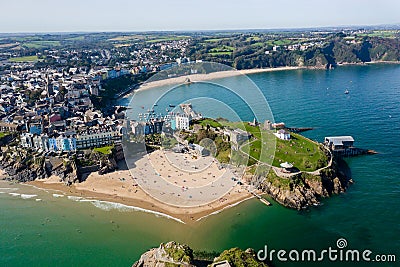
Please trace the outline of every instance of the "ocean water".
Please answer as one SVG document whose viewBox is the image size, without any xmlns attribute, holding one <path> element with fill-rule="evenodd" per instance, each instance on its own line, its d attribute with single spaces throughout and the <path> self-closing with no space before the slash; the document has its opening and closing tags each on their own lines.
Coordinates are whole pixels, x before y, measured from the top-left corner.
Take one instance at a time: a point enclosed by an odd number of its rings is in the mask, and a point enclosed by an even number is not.
<svg viewBox="0 0 400 267">
<path fill-rule="evenodd" d="M 125 206 L 112 203 L 70 198 L 57 192 L 48 192 L 27 186 L 0 182 L 0 266 L 130 266 L 147 249 L 171 240 L 187 243 L 196 250 L 220 251 L 232 247 L 261 249 L 267 244 L 269 249 L 311 249 L 320 250 L 336 246 L 337 238 L 345 238 L 350 249 L 369 249 L 375 253 L 397 254 L 397 263 L 340 263 L 336 262 L 318 263 L 299 263 L 274 261 L 274 266 L 399 266 L 400 254 L 400 169 L 400 65 L 370 65 L 366 66 L 347 66 L 332 70 L 301 70 L 264 73 L 248 75 L 261 90 L 267 100 L 276 121 L 283 121 L 289 126 L 316 128 L 304 135 L 321 142 L 326 135 L 353 135 L 358 147 L 376 150 L 380 154 L 346 159 L 355 182 L 346 193 L 324 200 L 322 206 L 299 212 L 287 209 L 272 201 L 273 206 L 268 207 L 256 200 L 250 200 L 191 225 L 186 225 L 159 215 L 137 211 Z M 216 117 L 225 115 L 233 119 L 252 120 L 254 116 L 240 99 L 218 90 L 213 84 L 191 85 L 180 88 L 162 98 L 156 108 L 160 108 L 167 103 L 178 104 L 181 100 L 193 99 L 194 107 L 200 109 L 207 104 L 209 109 L 201 110 L 203 114 Z M 150 107 L 154 102 L 155 89 L 141 92 L 137 97 L 138 106 Z M 215 81 L 228 86 L 232 84 L 241 85 L 243 77 L 223 78 Z M 210 105 L 210 97 L 226 105 Z M 130 99 L 125 99 L 120 102 L 125 105 Z M 347 95 L 343 93 L 347 89 L 351 92 Z M 255 102 L 264 100 L 255 98 Z"/>
</svg>

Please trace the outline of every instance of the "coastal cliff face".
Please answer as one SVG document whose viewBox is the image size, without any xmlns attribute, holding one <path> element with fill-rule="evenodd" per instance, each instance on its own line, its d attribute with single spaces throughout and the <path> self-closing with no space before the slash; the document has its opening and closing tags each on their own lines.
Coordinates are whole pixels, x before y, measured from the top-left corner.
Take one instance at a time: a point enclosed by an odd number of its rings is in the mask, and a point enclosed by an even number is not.
<svg viewBox="0 0 400 267">
<path fill-rule="evenodd" d="M 289 178 L 279 178 L 282 179 L 289 179 L 289 186 L 282 186 L 268 179 L 265 180 L 261 187 L 262 190 L 270 195 L 275 200 L 284 206 L 298 210 L 313 205 L 318 205 L 321 199 L 345 192 L 348 186 L 352 181 L 342 172 L 335 161 L 331 167 L 323 170 L 318 174 L 302 173 Z"/>
<path fill-rule="evenodd" d="M 134 267 L 162 267 L 179 266 L 184 267 L 209 266 L 207 267 L 220 266 L 217 263 L 225 262 L 225 265 L 220 265 L 223 266 L 240 267 L 240 266 L 263 267 L 268 267 L 268 265 L 257 260 L 255 251 L 252 249 L 248 249 L 244 251 L 238 248 L 234 248 L 224 251 L 217 257 L 213 259 L 197 259 L 194 255 L 193 251 L 189 246 L 180 244 L 172 241 L 165 244 L 161 244 L 158 248 L 154 248 L 141 255 L 140 259 L 131 266 Z"/>
<path fill-rule="evenodd" d="M 21 182 L 26 182 L 33 181 L 37 179 L 44 179 L 53 176 L 57 176 L 67 185 L 81 181 L 82 177 L 82 173 L 89 171 L 94 171 L 98 170 L 99 174 L 103 174 L 114 171 L 118 166 L 116 161 L 123 159 L 122 148 L 116 149 L 110 155 L 105 155 L 96 152 L 92 152 L 87 155 L 83 155 L 79 157 L 75 156 L 48 156 L 25 149 L 11 148 L 9 150 L 1 152 L 0 157 L 0 167 L 7 175 L 6 179 Z"/>
<path fill-rule="evenodd" d="M 20 182 L 26 182 L 33 181 L 37 179 L 44 179 L 54 175 L 58 176 L 63 181 L 67 184 L 70 184 L 79 181 L 79 171 L 76 162 L 72 159 L 63 159 L 54 157 L 46 158 L 43 156 L 37 155 L 33 155 L 26 151 L 21 151 L 13 153 L 2 153 L 0 157 L 0 168 L 4 170 L 7 174 L 7 180 L 12 180 Z"/>
</svg>

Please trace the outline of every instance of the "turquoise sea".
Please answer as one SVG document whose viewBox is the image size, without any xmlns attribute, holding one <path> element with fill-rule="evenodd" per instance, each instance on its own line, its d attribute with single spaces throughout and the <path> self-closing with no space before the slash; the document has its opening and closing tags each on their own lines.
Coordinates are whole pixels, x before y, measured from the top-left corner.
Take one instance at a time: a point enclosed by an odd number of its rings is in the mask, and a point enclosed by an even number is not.
<svg viewBox="0 0 400 267">
<path fill-rule="evenodd" d="M 355 182 L 346 193 L 324 200 L 322 206 L 299 212 L 287 209 L 272 201 L 274 206 L 267 207 L 258 201 L 251 200 L 207 218 L 193 225 L 185 225 L 173 220 L 110 203 L 77 201 L 66 196 L 60 198 L 57 192 L 48 192 L 27 186 L 0 182 L 0 266 L 130 266 L 143 252 L 164 242 L 172 240 L 186 243 L 196 250 L 219 251 L 233 247 L 262 249 L 266 244 L 271 249 L 311 249 L 320 250 L 336 246 L 337 238 L 345 238 L 350 249 L 369 249 L 376 254 L 396 254 L 398 263 L 344 263 L 332 262 L 311 264 L 273 261 L 276 266 L 399 266 L 400 254 L 400 168 L 400 65 L 376 65 L 340 67 L 334 70 L 294 70 L 253 74 L 249 76 L 261 90 L 267 99 L 276 121 L 284 121 L 288 126 L 316 127 L 304 135 L 321 142 L 326 135 L 353 135 L 357 146 L 378 151 L 377 155 L 346 159 Z M 253 120 L 247 108 L 242 108 L 240 100 L 218 92 L 219 97 L 232 107 L 243 120 Z M 179 102 L 180 96 L 188 94 L 196 94 L 196 84 L 180 88 L 164 99 L 165 103 Z M 147 107 L 151 100 L 154 89 L 141 92 L 140 104 Z M 217 105 L 210 105 L 209 109 L 202 112 L 206 115 L 221 116 L 225 114 Z M 215 95 L 215 86 L 202 84 L 202 91 L 206 95 Z M 217 80 L 222 83 L 241 83 L 240 76 Z M 201 107 L 203 99 L 193 105 Z M 120 102 L 125 105 L 129 100 L 125 99 Z M 343 93 L 347 89 L 351 92 L 347 95 Z"/>
</svg>

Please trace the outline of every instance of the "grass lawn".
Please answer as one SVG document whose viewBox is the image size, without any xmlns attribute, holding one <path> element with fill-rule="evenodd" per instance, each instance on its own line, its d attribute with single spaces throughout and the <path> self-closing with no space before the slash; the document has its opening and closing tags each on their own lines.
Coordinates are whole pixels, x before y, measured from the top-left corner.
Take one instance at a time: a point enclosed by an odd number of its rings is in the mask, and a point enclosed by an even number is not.
<svg viewBox="0 0 400 267">
<path fill-rule="evenodd" d="M 241 151 L 248 154 L 252 157 L 263 163 L 271 164 L 279 168 L 281 163 L 286 162 L 292 163 L 297 168 L 302 171 L 313 171 L 327 165 L 328 164 L 328 160 L 322 147 L 317 143 L 313 142 L 299 134 L 291 133 L 291 140 L 282 140 L 278 138 L 270 131 L 265 131 L 259 127 L 251 126 L 247 123 L 241 122 L 231 122 L 223 120 L 217 120 L 221 125 L 233 129 L 239 128 L 240 129 L 245 130 L 253 135 L 251 139 L 241 147 Z"/>
<path fill-rule="evenodd" d="M 292 163 L 295 167 L 302 171 L 313 171 L 319 168 L 327 165 L 327 158 L 320 146 L 298 134 L 291 133 L 291 140 L 282 140 L 273 136 L 267 137 L 262 140 L 272 140 L 269 138 L 275 138 L 276 142 L 275 156 L 272 165 L 278 167 L 279 167 L 281 163 L 286 162 Z M 262 144 L 260 140 L 255 141 L 245 145 L 242 150 L 246 152 L 248 151 L 251 156 L 261 161 L 261 162 L 270 163 L 272 154 L 271 147 L 268 146 L 268 143 L 264 142 L 265 147 L 262 147 Z"/>
<path fill-rule="evenodd" d="M 245 130 L 250 133 L 254 136 L 259 139 L 261 138 L 261 132 L 259 127 L 250 126 L 247 122 L 233 122 L 222 120 L 218 122 L 223 126 L 227 127 L 231 129 L 235 129 L 239 128 L 240 129 Z"/>
<path fill-rule="evenodd" d="M 222 127 L 222 124 L 217 121 L 212 119 L 207 118 L 205 119 L 200 120 L 196 123 L 202 125 L 203 127 L 207 127 L 205 126 L 209 125 L 214 128 Z"/>
<path fill-rule="evenodd" d="M 273 165 L 276 166 L 280 166 L 280 163 L 285 162 L 289 162 L 299 169 L 303 171 L 313 171 L 319 168 L 327 165 L 327 159 L 325 154 L 320 145 L 317 144 L 309 140 L 298 134 L 291 133 L 291 140 L 287 141 L 283 140 L 277 138 L 276 149 L 275 157 Z"/>
<path fill-rule="evenodd" d="M 103 146 L 105 147 L 94 148 L 93 150 L 100 153 L 107 155 L 111 154 L 112 152 L 112 148 L 113 150 L 114 146 Z"/>
<path fill-rule="evenodd" d="M 10 58 L 9 61 L 12 62 L 34 62 L 38 61 L 38 57 L 36 55 L 34 56 L 30 56 L 20 57 Z"/>
</svg>

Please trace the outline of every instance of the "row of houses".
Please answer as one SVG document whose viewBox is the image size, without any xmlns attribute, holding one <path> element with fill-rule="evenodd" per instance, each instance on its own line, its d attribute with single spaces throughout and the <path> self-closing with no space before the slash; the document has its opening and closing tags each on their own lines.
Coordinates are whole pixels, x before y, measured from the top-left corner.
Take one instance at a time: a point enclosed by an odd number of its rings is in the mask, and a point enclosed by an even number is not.
<svg viewBox="0 0 400 267">
<path fill-rule="evenodd" d="M 30 133 L 23 133 L 20 138 L 22 147 L 35 149 L 35 150 L 47 152 L 49 151 L 54 152 L 73 152 L 79 149 L 85 149 L 104 146 L 114 144 L 120 143 L 122 139 L 122 135 L 121 131 L 115 130 L 108 130 L 106 131 L 102 131 L 90 133 L 81 133 L 79 134 L 71 133 L 68 135 L 60 135 L 57 137 L 50 137 L 45 134 L 38 135 Z"/>
</svg>

